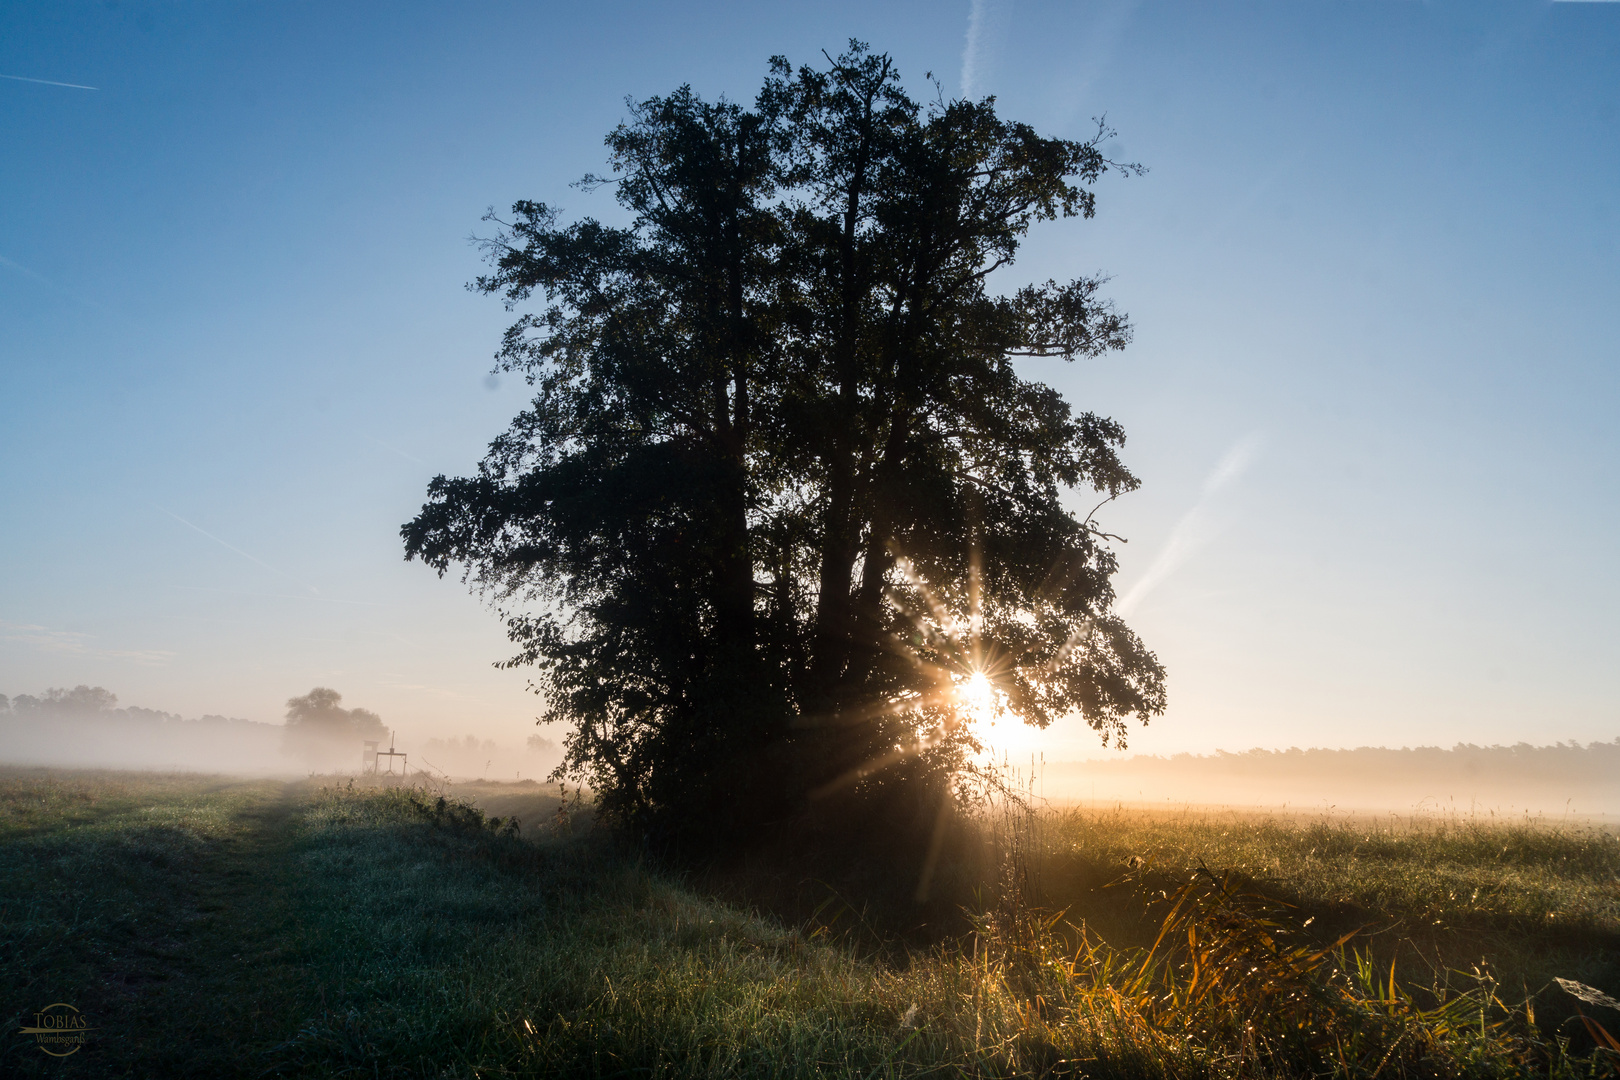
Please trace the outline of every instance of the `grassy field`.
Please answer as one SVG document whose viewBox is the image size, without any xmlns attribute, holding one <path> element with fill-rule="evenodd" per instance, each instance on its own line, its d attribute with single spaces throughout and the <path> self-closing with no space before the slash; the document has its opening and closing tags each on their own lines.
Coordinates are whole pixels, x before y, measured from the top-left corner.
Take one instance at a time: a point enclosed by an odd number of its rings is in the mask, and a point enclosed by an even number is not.
<svg viewBox="0 0 1620 1080">
<path fill-rule="evenodd" d="M 189 776 L 0 770 L 0 1009 L 8 1025 L 0 1074 L 28 1076 L 1068 1076 L 1613 1076 L 1615 1055 L 1593 1047 L 1620 1014 L 1577 1001 L 1548 981 L 1557 976 L 1620 993 L 1620 843 L 1611 831 L 1528 822 L 1367 819 L 1309 820 L 1195 813 L 1002 811 L 983 822 L 978 877 L 957 932 L 907 944 L 830 898 L 813 917 L 759 914 L 739 886 L 729 903 L 616 851 L 538 786 L 462 785 L 448 793 Z M 50 1002 L 73 1004 L 92 1027 L 77 1054 L 51 1059 L 21 1029 Z"/>
<path fill-rule="evenodd" d="M 1136 859 L 1143 865 L 1137 876 L 1152 889 L 1183 879 L 1198 866 L 1236 870 L 1253 888 L 1290 906 L 1294 921 L 1312 920 L 1317 941 L 1357 928 L 1357 945 L 1416 973 L 1481 965 L 1517 989 L 1540 987 L 1558 976 L 1614 987 L 1620 982 L 1620 836 L 1612 829 L 1582 823 L 1484 817 L 1400 816 L 1288 817 L 1253 813 L 1072 810 L 1035 819 L 1045 891 L 1089 910 L 1094 921 L 1114 943 L 1137 941 L 1159 929 L 1148 910 L 1126 899 L 1100 905 L 1114 868 Z"/>
</svg>

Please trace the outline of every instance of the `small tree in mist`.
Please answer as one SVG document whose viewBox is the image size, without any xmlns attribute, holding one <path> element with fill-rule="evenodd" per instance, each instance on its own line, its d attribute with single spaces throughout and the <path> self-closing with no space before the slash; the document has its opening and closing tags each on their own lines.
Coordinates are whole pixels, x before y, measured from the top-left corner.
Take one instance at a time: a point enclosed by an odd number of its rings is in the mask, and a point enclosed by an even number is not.
<svg viewBox="0 0 1620 1080">
<path fill-rule="evenodd" d="M 1053 388 L 1024 374 L 1040 358 L 1095 357 L 1126 345 L 1130 329 L 1089 277 L 992 293 L 987 278 L 1010 264 L 1034 221 L 1094 214 L 1093 184 L 1114 165 L 1090 142 L 1047 138 L 996 115 L 993 99 L 922 104 L 908 95 L 891 60 L 856 43 L 822 69 L 775 61 L 753 108 L 699 99 L 689 88 L 641 102 L 607 138 L 613 177 L 586 176 L 582 187 L 610 186 L 632 222 L 622 229 L 522 201 L 486 248 L 495 269 L 475 286 L 516 306 L 541 293 L 546 303 L 507 330 L 497 367 L 524 374 L 537 393 L 469 479 L 434 478 L 423 511 L 402 529 L 407 553 L 444 573 L 454 563 L 498 601 L 518 650 L 510 665 L 537 665 L 549 721 L 569 723 L 566 767 L 591 783 L 614 821 L 678 833 L 781 818 L 839 798 L 860 816 L 932 804 L 972 740 L 963 711 L 1010 710 L 1039 726 L 1075 710 L 1106 739 L 1163 710 L 1163 669 L 1112 610 L 1114 559 L 1100 530 L 1065 507 L 1064 491 L 1084 486 L 1109 499 L 1138 485 L 1117 455 L 1125 434 L 1113 420 L 1074 411 Z"/>
<path fill-rule="evenodd" d="M 389 731 L 378 714 L 362 708 L 345 709 L 341 707 L 342 695 L 335 690 L 317 687 L 305 695 L 288 699 L 284 740 L 288 750 L 310 761 L 325 762 L 345 755 L 354 756 L 361 748 L 361 743 L 366 740 L 382 741 L 388 737 Z"/>
</svg>

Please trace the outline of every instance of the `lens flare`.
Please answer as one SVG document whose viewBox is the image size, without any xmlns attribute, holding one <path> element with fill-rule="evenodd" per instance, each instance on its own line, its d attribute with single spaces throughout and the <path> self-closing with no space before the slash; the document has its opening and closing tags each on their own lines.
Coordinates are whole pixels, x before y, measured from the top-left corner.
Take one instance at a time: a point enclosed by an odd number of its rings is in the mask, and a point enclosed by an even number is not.
<svg viewBox="0 0 1620 1080">
<path fill-rule="evenodd" d="M 999 711 L 998 692 L 984 672 L 975 672 L 957 685 L 956 693 L 962 713 L 968 722 L 981 731 L 993 724 Z"/>
</svg>

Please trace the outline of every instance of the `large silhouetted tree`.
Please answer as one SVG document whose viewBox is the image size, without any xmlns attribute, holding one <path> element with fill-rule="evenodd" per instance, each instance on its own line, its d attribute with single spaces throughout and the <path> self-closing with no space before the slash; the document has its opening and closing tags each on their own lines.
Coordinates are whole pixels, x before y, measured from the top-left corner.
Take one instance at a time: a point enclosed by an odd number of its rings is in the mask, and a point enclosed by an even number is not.
<svg viewBox="0 0 1620 1080">
<path fill-rule="evenodd" d="M 536 394 L 469 479 L 434 478 L 423 511 L 402 529 L 407 553 L 444 573 L 453 564 L 496 599 L 519 651 L 510 664 L 536 666 L 549 720 L 568 722 L 567 767 L 590 780 L 612 818 L 633 827 L 680 830 L 788 817 L 820 798 L 880 809 L 938 792 L 966 745 L 962 688 L 1037 725 L 1076 710 L 1106 739 L 1163 710 L 1163 669 L 1112 610 L 1114 560 L 1100 531 L 1065 507 L 1063 492 L 1081 486 L 1111 497 L 1138 485 L 1116 454 L 1125 437 L 1114 421 L 1073 410 L 1053 388 L 1023 374 L 1038 356 L 1070 360 L 1124 347 L 1130 330 L 1089 278 L 995 292 L 986 279 L 1011 263 L 1034 221 L 1094 213 L 1093 183 L 1111 167 L 1097 144 L 1049 138 L 996 116 L 993 99 L 921 105 L 907 94 L 890 59 L 855 44 L 822 70 L 775 61 L 753 108 L 702 101 L 687 88 L 640 103 L 607 139 L 613 176 L 586 176 L 583 187 L 611 186 L 631 223 L 618 228 L 521 201 L 486 246 L 494 269 L 474 286 L 515 306 L 545 298 L 506 332 L 497 365 L 527 377 Z"/>
</svg>

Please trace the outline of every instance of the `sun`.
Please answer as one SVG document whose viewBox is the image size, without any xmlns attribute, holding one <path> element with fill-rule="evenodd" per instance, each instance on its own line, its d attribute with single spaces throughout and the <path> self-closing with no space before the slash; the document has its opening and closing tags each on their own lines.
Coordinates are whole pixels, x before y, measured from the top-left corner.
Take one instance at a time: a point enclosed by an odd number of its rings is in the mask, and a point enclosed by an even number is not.
<svg viewBox="0 0 1620 1080">
<path fill-rule="evenodd" d="M 983 671 L 974 671 L 964 677 L 958 677 L 954 689 L 958 714 L 968 733 L 981 749 L 979 755 L 987 760 L 1000 754 L 1011 724 L 997 722 L 1006 719 L 1002 693 Z"/>
<path fill-rule="evenodd" d="M 976 758 L 981 764 L 1044 752 L 1043 732 L 1023 722 L 1020 717 L 1009 709 L 1006 696 L 983 671 L 974 671 L 969 675 L 956 677 L 954 689 L 958 713 L 981 749 Z"/>
<path fill-rule="evenodd" d="M 986 675 L 980 671 L 976 671 L 957 685 L 956 692 L 964 718 L 977 730 L 982 731 L 994 723 L 998 713 L 998 692 Z"/>
</svg>

